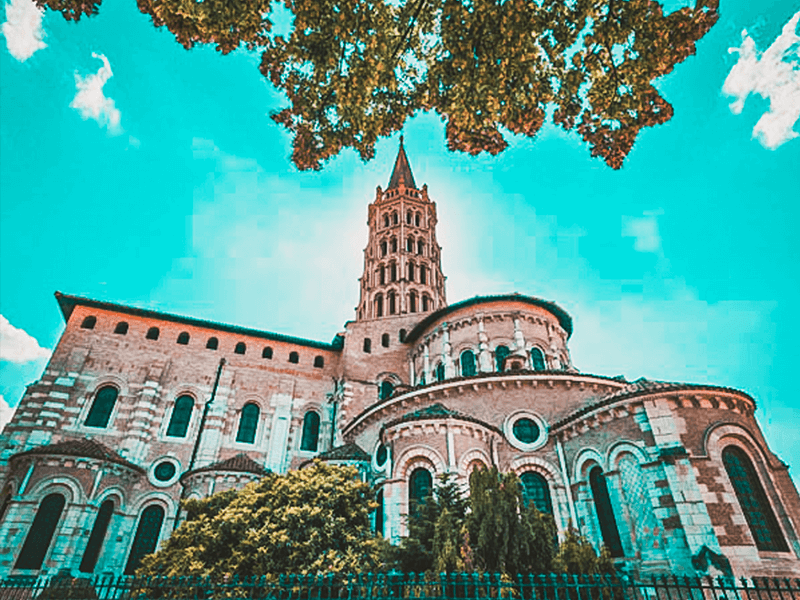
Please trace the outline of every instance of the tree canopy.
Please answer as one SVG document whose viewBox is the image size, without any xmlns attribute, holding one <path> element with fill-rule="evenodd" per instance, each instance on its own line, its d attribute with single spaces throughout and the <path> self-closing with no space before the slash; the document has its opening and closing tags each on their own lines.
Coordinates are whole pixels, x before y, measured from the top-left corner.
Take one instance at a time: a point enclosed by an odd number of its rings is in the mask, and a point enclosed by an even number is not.
<svg viewBox="0 0 800 600">
<path fill-rule="evenodd" d="M 696 43 L 718 20 L 718 0 L 695 0 L 695 5 L 664 15 L 662 5 L 654 0 L 322 0 L 283 0 L 295 19 L 288 36 L 273 34 L 272 0 L 136 0 L 140 11 L 151 16 L 154 25 L 167 27 L 183 47 L 212 43 L 223 54 L 242 46 L 261 53 L 260 71 L 288 98 L 288 105 L 271 116 L 294 135 L 292 160 L 299 169 L 320 169 L 324 161 L 348 147 L 356 150 L 364 161 L 373 158 L 376 140 L 401 130 L 406 120 L 419 111 L 434 111 L 445 121 L 447 148 L 470 153 L 498 153 L 507 147 L 503 132 L 534 137 L 550 113 L 555 124 L 577 133 L 589 144 L 592 155 L 602 157 L 609 166 L 619 169 L 641 129 L 669 121 L 674 111 L 652 83 L 694 52 Z M 98 12 L 101 0 L 34 0 L 74 21 Z"/>
<path fill-rule="evenodd" d="M 252 577 L 257 575 L 339 573 L 366 571 L 377 567 L 381 549 L 381 540 L 371 533 L 370 512 L 374 507 L 369 486 L 359 480 L 355 469 L 316 463 L 311 467 L 282 475 L 268 474 L 258 482 L 250 484 L 240 491 L 227 491 L 199 500 L 190 500 L 185 503 L 187 518 L 158 552 L 145 557 L 137 574 L 151 576 L 205 576 L 222 579 L 226 576 Z"/>
</svg>

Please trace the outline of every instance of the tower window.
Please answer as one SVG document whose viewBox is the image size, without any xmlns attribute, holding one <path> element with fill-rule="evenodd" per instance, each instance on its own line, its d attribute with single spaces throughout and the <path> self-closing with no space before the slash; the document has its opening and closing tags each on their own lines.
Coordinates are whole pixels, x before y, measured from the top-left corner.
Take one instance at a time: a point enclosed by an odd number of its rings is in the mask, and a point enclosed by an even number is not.
<svg viewBox="0 0 800 600">
<path fill-rule="evenodd" d="M 472 376 L 476 374 L 476 369 L 475 356 L 472 350 L 466 350 L 461 353 L 460 357 L 461 373 L 462 376 Z"/>
<path fill-rule="evenodd" d="M 269 346 L 267 346 L 263 348 L 262 353 L 262 358 L 267 359 L 272 359 L 273 357 L 273 349 Z"/>
<path fill-rule="evenodd" d="M 414 313 L 418 312 L 417 311 L 417 293 L 412 291 L 409 296 L 409 312 Z"/>
<path fill-rule="evenodd" d="M 150 327 L 147 332 L 146 335 L 146 339 L 152 340 L 156 340 L 159 338 L 160 332 L 159 328 L 157 327 Z"/>
<path fill-rule="evenodd" d="M 421 239 L 417 243 L 417 254 L 422 255 L 424 254 L 424 243 Z"/>
<path fill-rule="evenodd" d="M 122 321 L 122 322 L 117 323 L 116 328 L 115 326 L 114 333 L 117 334 L 123 335 L 127 334 L 129 326 L 127 322 Z"/>
<path fill-rule="evenodd" d="M 551 515 L 553 514 L 552 502 L 548 484 L 545 478 L 540 474 L 535 472 L 527 471 L 520 476 L 520 481 L 522 485 L 522 490 L 523 502 L 527 507 L 531 502 L 536 509 L 543 513 Z"/>
<path fill-rule="evenodd" d="M 177 343 L 183 345 L 188 345 L 190 338 L 190 336 L 188 332 L 183 332 L 181 333 L 180 333 L 177 339 Z"/>
<path fill-rule="evenodd" d="M 427 312 L 429 310 L 430 306 L 430 299 L 427 295 L 423 295 L 422 298 L 422 310 L 423 312 Z"/>
<path fill-rule="evenodd" d="M 289 355 L 289 362 L 295 364 L 299 363 L 299 356 L 298 352 L 294 351 L 291 351 Z"/>
<path fill-rule="evenodd" d="M 382 333 L 381 343 L 383 347 L 388 348 L 390 344 L 390 337 L 388 333 L 384 333 L 383 335 Z"/>
<path fill-rule="evenodd" d="M 397 239 L 398 238 L 395 237 L 391 238 L 391 252 L 396 254 L 398 246 L 397 243 Z"/>
<path fill-rule="evenodd" d="M 399 342 L 401 343 L 405 343 L 405 341 L 407 333 L 406 329 L 400 329 L 399 334 Z"/>
<path fill-rule="evenodd" d="M 386 282 L 386 270 L 384 265 L 380 265 L 379 276 L 379 280 L 381 285 L 385 284 Z"/>
<path fill-rule="evenodd" d="M 390 219 L 388 214 L 385 214 L 383 218 L 384 227 L 389 227 L 390 223 Z"/>
<path fill-rule="evenodd" d="M 393 224 L 396 225 L 399 223 L 399 219 L 398 214 L 397 212 L 393 212 L 392 217 Z M 395 250 L 396 252 L 396 248 L 395 246 Z"/>
<path fill-rule="evenodd" d="M 207 349 L 216 350 L 218 349 L 218 339 L 215 337 L 210 337 L 207 342 L 206 347 Z"/>
<path fill-rule="evenodd" d="M 407 239 L 406 247 L 406 251 L 410 253 L 414 251 L 414 240 L 410 237 L 408 238 Z"/>
<path fill-rule="evenodd" d="M 113 500 L 107 500 L 102 503 L 95 519 L 93 527 L 86 546 L 80 566 L 80 571 L 84 573 L 92 573 L 96 565 L 107 531 L 113 512 L 114 504 Z"/>
<path fill-rule="evenodd" d="M 412 215 L 411 211 L 408 211 L 406 217 L 406 223 L 410 225 L 412 222 Z"/>
<path fill-rule="evenodd" d="M 381 250 L 381 256 L 384 257 L 387 255 L 387 243 L 386 241 L 382 241 L 380 246 Z"/>
<path fill-rule="evenodd" d="M 415 267 L 414 263 L 409 263 L 408 266 L 408 280 L 411 282 L 415 281 L 414 280 L 415 275 L 414 270 L 415 272 Z"/>
<path fill-rule="evenodd" d="M 236 344 L 234 351 L 237 354 L 244 355 L 246 352 L 246 345 L 244 342 L 240 342 Z"/>
<path fill-rule="evenodd" d="M 397 280 L 397 267 L 396 263 L 392 262 L 390 266 L 390 278 L 392 282 L 396 282 Z"/>
<path fill-rule="evenodd" d="M 603 542 L 610 552 L 612 557 L 619 557 L 623 556 L 623 552 L 618 529 L 607 487 L 606 480 L 599 466 L 594 466 L 589 473 L 589 481 L 602 536 Z"/>
<path fill-rule="evenodd" d="M 738 501 L 758 549 L 762 551 L 788 552 L 788 548 L 771 506 L 762 486 L 757 473 L 751 461 L 744 451 L 735 446 L 727 446 L 722 453 L 722 461 L 735 492 Z"/>
<path fill-rule="evenodd" d="M 500 345 L 495 348 L 496 372 L 503 372 L 503 364 L 505 359 L 510 352 L 508 347 L 504 345 Z"/>
<path fill-rule="evenodd" d="M 159 539 L 164 517 L 164 510 L 161 506 L 155 505 L 150 505 L 142 512 L 126 566 L 124 572 L 125 575 L 133 575 L 140 565 L 142 559 L 148 554 L 152 553 L 155 549 Z"/>
<path fill-rule="evenodd" d="M 390 380 L 384 380 L 380 385 L 379 392 L 379 396 L 381 400 L 387 399 L 391 396 L 394 391 L 394 386 Z"/>
<path fill-rule="evenodd" d="M 396 295 L 394 291 L 390 291 L 387 296 L 389 305 L 389 314 L 396 314 L 397 310 L 396 301 Z"/>
<path fill-rule="evenodd" d="M 324 357 L 322 356 L 316 356 L 314 359 L 313 366 L 316 368 L 323 368 L 324 366 Z"/>
<path fill-rule="evenodd" d="M 166 434 L 166 436 L 171 437 L 184 438 L 187 433 L 194 405 L 194 400 L 191 396 L 183 395 L 176 400 Z"/>
<path fill-rule="evenodd" d="M 320 421 L 320 417 L 318 413 L 314 411 L 307 411 L 304 417 L 300 451 L 301 450 L 306 451 L 316 452 L 318 448 Z"/>
<path fill-rule="evenodd" d="M 260 412 L 260 408 L 254 403 L 247 403 L 242 409 L 240 417 L 239 426 L 237 433 L 236 442 L 243 443 L 254 443 L 257 429 Z"/>
<path fill-rule="evenodd" d="M 14 568 L 36 570 L 40 569 L 50 545 L 66 502 L 65 497 L 58 493 L 53 493 L 46 496 L 42 501 L 32 523 Z"/>
<path fill-rule="evenodd" d="M 420 225 L 420 215 L 421 214 L 417 213 L 415 215 L 415 226 L 419 227 Z"/>
<path fill-rule="evenodd" d="M 94 316 L 88 316 L 83 319 L 80 327 L 84 329 L 92 329 L 96 326 L 97 318 Z"/>
<path fill-rule="evenodd" d="M 383 296 L 379 294 L 375 298 L 375 313 L 376 317 L 383 317 Z"/>
<path fill-rule="evenodd" d="M 420 283 L 425 284 L 427 283 L 427 270 L 425 266 L 424 265 L 420 265 L 419 272 L 419 277 Z"/>
<path fill-rule="evenodd" d="M 364 338 L 363 343 L 363 352 L 366 353 L 371 353 L 371 339 L 369 338 Z"/>
<path fill-rule="evenodd" d="M 106 428 L 118 396 L 118 390 L 112 386 L 106 386 L 98 390 L 83 426 L 91 427 Z"/>
<path fill-rule="evenodd" d="M 545 360 L 542 351 L 538 348 L 535 347 L 531 349 L 531 358 L 533 369 L 536 371 L 541 371 L 546 369 Z"/>
</svg>

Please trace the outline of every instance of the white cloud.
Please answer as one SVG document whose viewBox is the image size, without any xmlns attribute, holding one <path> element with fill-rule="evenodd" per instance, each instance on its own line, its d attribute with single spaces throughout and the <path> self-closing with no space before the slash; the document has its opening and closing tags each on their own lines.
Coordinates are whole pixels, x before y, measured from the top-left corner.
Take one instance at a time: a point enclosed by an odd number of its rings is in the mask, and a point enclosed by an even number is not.
<svg viewBox="0 0 800 600">
<path fill-rule="evenodd" d="M 16 60 L 23 62 L 30 58 L 36 51 L 47 47 L 43 40 L 44 33 L 42 26 L 43 11 L 31 0 L 13 0 L 5 4 L 7 21 L 2 25 L 2 31 L 6 39 L 8 50 Z"/>
<path fill-rule="evenodd" d="M 49 357 L 50 351 L 39 346 L 37 340 L 24 331 L 13 326 L 4 316 L 0 315 L 0 360 L 10 361 L 16 363 L 23 363 L 35 360 Z"/>
<path fill-rule="evenodd" d="M 657 216 L 663 214 L 663 210 L 655 211 L 645 212 L 643 217 L 638 217 L 622 216 L 622 237 L 634 237 L 634 248 L 637 252 L 652 253 L 660 254 L 661 248 L 661 240 L 659 232 Z"/>
<path fill-rule="evenodd" d="M 723 85 L 723 92 L 736 98 L 729 107 L 734 114 L 741 113 L 747 97 L 753 92 L 770 101 L 770 109 L 760 117 L 753 130 L 753 135 L 765 148 L 774 149 L 798 135 L 792 128 L 800 116 L 800 65 L 796 59 L 800 57 L 800 38 L 795 32 L 800 18 L 799 11 L 784 26 L 781 33 L 764 53 L 759 52 L 753 39 L 743 30 L 741 47 L 728 49 L 730 53 L 739 53 L 739 59 L 730 72 Z"/>
<path fill-rule="evenodd" d="M 3 395 L 0 394 L 0 432 L 2 432 L 3 428 L 9 423 L 16 409 L 9 406 Z"/>
<path fill-rule="evenodd" d="M 114 100 L 105 96 L 103 90 L 104 85 L 113 75 L 108 59 L 102 54 L 91 53 L 93 57 L 101 60 L 104 64 L 96 73 L 83 77 L 76 72 L 75 76 L 77 92 L 69 107 L 78 110 L 84 120 L 93 119 L 101 126 L 105 126 L 112 133 L 120 133 L 120 112 L 115 106 Z"/>
</svg>

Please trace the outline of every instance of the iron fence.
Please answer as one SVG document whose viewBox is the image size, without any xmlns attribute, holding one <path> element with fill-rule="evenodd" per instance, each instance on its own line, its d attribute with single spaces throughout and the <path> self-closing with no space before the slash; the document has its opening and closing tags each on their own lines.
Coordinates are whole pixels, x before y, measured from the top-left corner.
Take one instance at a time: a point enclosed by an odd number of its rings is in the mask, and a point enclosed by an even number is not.
<svg viewBox="0 0 800 600">
<path fill-rule="evenodd" d="M 626 578 L 593 576 L 531 575 L 513 578 L 489 574 L 458 574 L 424 575 L 389 573 L 383 574 L 259 577 L 216 580 L 204 578 L 143 578 L 102 576 L 93 578 L 49 577 L 9 577 L 0 581 L 0 600 L 214 600 L 218 599 L 305 600 L 372 600 L 395 599 L 462 600 L 785 600 L 800 599 L 800 579 L 757 579 L 661 577 L 641 580 Z"/>
</svg>

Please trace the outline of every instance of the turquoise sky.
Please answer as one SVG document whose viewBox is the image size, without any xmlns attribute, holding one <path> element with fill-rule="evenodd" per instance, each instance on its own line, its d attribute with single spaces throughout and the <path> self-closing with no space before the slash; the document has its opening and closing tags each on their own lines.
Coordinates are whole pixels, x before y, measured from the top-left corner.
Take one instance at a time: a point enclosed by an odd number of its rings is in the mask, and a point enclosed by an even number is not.
<svg viewBox="0 0 800 600">
<path fill-rule="evenodd" d="M 16 328 L 28 333 L 44 349 L 53 349 L 64 325 L 52 293 L 57 291 L 327 341 L 354 315 L 366 238 L 366 208 L 377 185 L 386 186 L 397 149 L 398 137 L 379 143 L 376 160 L 366 165 L 347 150 L 317 173 L 299 173 L 289 161 L 290 139 L 266 115 L 284 103 L 257 71 L 258 57 L 242 51 L 223 57 L 210 48 L 182 49 L 167 30 L 156 30 L 131 0 L 106 0 L 98 16 L 72 25 L 53 13 L 44 14 L 42 44 L 12 26 L 23 0 L 12 0 L 3 13 L 5 40 L 0 52 L 0 306 L 3 330 L 0 393 L 12 408 L 45 366 L 46 354 Z M 433 115 L 420 115 L 407 124 L 404 140 L 417 183 L 426 182 L 439 210 L 439 238 L 450 303 L 479 294 L 516 291 L 555 300 L 572 314 L 576 325 L 571 347 L 575 365 L 584 372 L 725 385 L 745 390 L 755 398 L 768 441 L 800 482 L 800 414 L 795 381 L 800 333 L 797 229 L 800 224 L 800 144 L 796 110 L 800 110 L 798 45 L 788 24 L 800 7 L 796 1 L 722 0 L 721 20 L 698 45 L 698 52 L 656 85 L 676 111 L 671 122 L 642 133 L 621 171 L 611 171 L 575 136 L 547 125 L 536 139 L 509 138 L 510 147 L 498 157 L 472 157 L 445 151 L 443 124 Z M 738 115 L 729 106 L 736 98 L 723 93 L 723 85 L 742 56 L 726 87 L 745 101 Z M 751 43 L 750 55 L 741 33 L 746 27 Z"/>
</svg>

